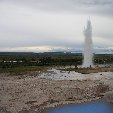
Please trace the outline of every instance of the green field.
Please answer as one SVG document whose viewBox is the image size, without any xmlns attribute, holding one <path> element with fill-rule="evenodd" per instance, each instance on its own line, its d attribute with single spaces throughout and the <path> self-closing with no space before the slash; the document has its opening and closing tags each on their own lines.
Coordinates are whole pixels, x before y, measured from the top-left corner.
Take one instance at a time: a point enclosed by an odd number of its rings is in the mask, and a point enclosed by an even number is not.
<svg viewBox="0 0 113 113">
<path fill-rule="evenodd" d="M 51 52 L 39 53 L 23 52 L 0 52 L 0 73 L 8 72 L 11 73 L 22 73 L 31 71 L 35 71 L 44 69 L 45 67 L 52 66 L 57 66 L 61 65 L 64 66 L 69 65 L 69 66 L 73 65 L 77 66 L 78 65 L 82 65 L 83 57 L 84 56 L 80 53 L 73 53 L 67 52 L 69 53 L 57 52 Z M 94 54 L 94 58 L 93 60 L 94 64 L 112 64 L 113 62 L 113 54 Z"/>
</svg>

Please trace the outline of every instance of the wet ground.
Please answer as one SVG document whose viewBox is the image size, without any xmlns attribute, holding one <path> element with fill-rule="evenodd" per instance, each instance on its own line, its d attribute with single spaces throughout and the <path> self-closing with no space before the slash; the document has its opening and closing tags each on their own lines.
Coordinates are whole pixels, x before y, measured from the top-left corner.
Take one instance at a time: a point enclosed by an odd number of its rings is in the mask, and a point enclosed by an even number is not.
<svg viewBox="0 0 113 113">
<path fill-rule="evenodd" d="M 56 67 L 54 68 L 49 69 L 46 73 L 44 73 L 40 74 L 39 77 L 40 78 L 51 80 L 99 80 L 105 83 L 110 85 L 111 87 L 112 89 L 113 87 L 113 82 L 112 84 L 113 80 L 113 72 L 100 72 L 96 73 L 84 74 L 78 73 L 74 71 L 63 71 L 58 69 L 60 68 Z"/>
</svg>

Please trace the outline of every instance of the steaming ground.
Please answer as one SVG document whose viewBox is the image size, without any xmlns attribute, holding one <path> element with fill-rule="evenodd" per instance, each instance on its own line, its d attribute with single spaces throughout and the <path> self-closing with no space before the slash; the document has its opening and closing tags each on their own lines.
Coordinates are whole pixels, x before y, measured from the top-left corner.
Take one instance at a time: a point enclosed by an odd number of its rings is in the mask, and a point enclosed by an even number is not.
<svg viewBox="0 0 113 113">
<path fill-rule="evenodd" d="M 78 73 L 74 71 L 69 71 L 71 72 L 67 71 L 64 71 L 53 68 L 44 73 L 40 74 L 39 78 L 42 78 L 54 80 L 88 80 L 86 79 L 91 80 L 100 80 L 105 79 L 103 80 L 108 79 L 113 79 L 113 72 L 102 72 L 96 73 L 84 74 Z"/>
<path fill-rule="evenodd" d="M 113 72 L 100 72 L 96 73 L 84 74 L 78 73 L 74 71 L 69 71 L 71 72 L 67 71 L 63 71 L 59 70 L 56 68 L 51 68 L 51 69 L 46 72 L 47 73 L 43 73 L 38 77 L 40 78 L 52 80 L 81 80 L 79 81 L 84 80 L 99 80 L 105 83 L 105 82 L 111 86 L 113 87 L 113 86 L 112 82 L 109 82 L 113 80 Z"/>
</svg>

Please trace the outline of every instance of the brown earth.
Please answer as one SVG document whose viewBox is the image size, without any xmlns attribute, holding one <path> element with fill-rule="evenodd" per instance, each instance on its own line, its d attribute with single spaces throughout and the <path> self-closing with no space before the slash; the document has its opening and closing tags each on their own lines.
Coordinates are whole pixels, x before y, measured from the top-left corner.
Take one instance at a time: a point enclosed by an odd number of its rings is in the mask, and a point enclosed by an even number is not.
<svg viewBox="0 0 113 113">
<path fill-rule="evenodd" d="M 60 104 L 73 103 L 79 103 L 94 100 L 101 98 L 104 98 L 109 101 L 113 101 L 113 91 L 109 91 L 109 86 L 98 80 L 81 80 L 83 81 L 77 80 L 59 80 L 61 81 L 51 80 L 39 79 L 38 76 L 29 76 L 25 75 L 25 77 L 19 76 L 7 76 L 1 75 L 0 78 L 0 113 L 41 113 L 47 108 L 56 106 Z"/>
</svg>

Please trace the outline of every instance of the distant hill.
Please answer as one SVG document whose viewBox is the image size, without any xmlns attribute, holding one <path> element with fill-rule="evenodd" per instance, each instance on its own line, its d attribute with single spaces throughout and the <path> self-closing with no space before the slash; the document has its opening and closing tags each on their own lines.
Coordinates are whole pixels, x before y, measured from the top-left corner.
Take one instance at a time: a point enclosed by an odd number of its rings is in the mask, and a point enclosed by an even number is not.
<svg viewBox="0 0 113 113">
<path fill-rule="evenodd" d="M 32 56 L 36 55 L 36 53 L 30 52 L 0 52 L 0 56 Z"/>
<path fill-rule="evenodd" d="M 42 55 L 42 56 L 45 55 L 43 56 L 48 55 L 46 56 L 51 55 L 57 55 L 61 54 L 59 55 L 68 54 L 80 54 L 82 53 L 78 53 L 64 52 L 45 52 L 41 53 L 27 52 L 0 52 L 0 56 L 27 56 L 28 55 L 29 56 Z"/>
</svg>

